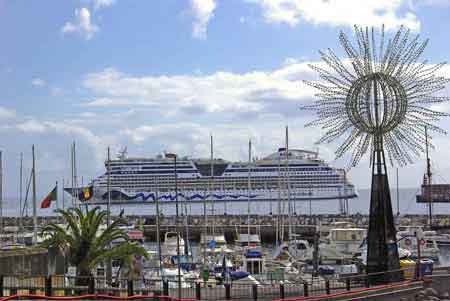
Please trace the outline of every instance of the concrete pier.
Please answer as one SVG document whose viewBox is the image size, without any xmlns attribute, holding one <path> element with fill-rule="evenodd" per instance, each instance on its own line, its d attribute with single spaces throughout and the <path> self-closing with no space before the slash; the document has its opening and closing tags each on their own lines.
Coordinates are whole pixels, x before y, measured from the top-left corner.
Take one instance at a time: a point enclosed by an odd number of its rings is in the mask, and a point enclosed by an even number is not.
<svg viewBox="0 0 450 301">
<path fill-rule="evenodd" d="M 300 235 L 306 239 L 312 239 L 313 235 L 317 228 L 320 228 L 321 235 L 325 235 L 335 222 L 349 221 L 353 223 L 358 227 L 367 228 L 369 217 L 366 215 L 356 214 L 351 216 L 333 215 L 296 215 L 292 216 L 291 221 L 292 232 Z M 216 215 L 207 217 L 207 230 L 209 234 L 213 231 L 217 234 L 224 234 L 227 240 L 231 242 L 236 238 L 238 233 L 246 233 L 248 226 L 248 219 L 246 215 Z M 249 220 L 251 233 L 259 233 L 263 242 L 274 242 L 276 234 L 276 229 L 280 227 L 279 221 L 282 219 L 285 237 L 287 237 L 289 228 L 288 223 L 288 217 L 284 216 L 280 218 L 276 216 L 251 215 Z M 156 217 L 147 215 L 139 216 L 134 215 L 132 216 L 125 216 L 129 223 L 141 228 L 144 232 L 147 239 L 152 241 L 156 240 Z M 179 224 L 185 233 L 184 224 L 188 225 L 190 238 L 198 241 L 201 235 L 205 230 L 204 217 L 200 215 L 190 215 L 186 223 L 184 216 L 179 216 Z M 427 219 L 427 215 L 407 215 L 397 218 L 397 224 L 402 225 L 426 225 Z M 162 237 L 166 231 L 176 231 L 176 220 L 174 216 L 160 216 L 161 233 Z M 448 232 L 450 229 L 450 223 L 448 215 L 435 215 L 436 226 L 442 232 Z M 55 216 L 50 216 L 46 217 L 38 217 L 38 224 L 40 228 L 50 223 L 62 223 L 62 218 Z M 18 218 L 12 217 L 5 217 L 4 222 L 6 227 L 13 228 L 18 226 L 19 222 Z M 31 230 L 33 225 L 32 217 L 24 217 L 23 222 L 25 228 Z"/>
</svg>

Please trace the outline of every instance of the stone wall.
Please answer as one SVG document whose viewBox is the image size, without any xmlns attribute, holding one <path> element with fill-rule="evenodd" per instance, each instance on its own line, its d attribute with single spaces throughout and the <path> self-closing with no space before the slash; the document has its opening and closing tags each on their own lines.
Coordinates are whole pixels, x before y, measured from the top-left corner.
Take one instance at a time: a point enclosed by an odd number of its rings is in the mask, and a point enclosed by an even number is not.
<svg viewBox="0 0 450 301">
<path fill-rule="evenodd" d="M 3 251 L 0 252 L 0 275 L 10 276 L 15 275 L 40 276 L 44 276 L 64 273 L 64 258 L 54 250 L 49 250 L 41 248 L 25 248 L 27 249 L 22 249 Z"/>
</svg>

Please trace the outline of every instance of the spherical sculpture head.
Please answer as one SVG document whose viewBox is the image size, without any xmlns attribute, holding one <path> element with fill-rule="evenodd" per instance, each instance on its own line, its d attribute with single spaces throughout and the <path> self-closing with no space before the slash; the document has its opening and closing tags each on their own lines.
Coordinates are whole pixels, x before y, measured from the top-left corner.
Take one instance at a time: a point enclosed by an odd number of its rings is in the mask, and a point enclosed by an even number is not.
<svg viewBox="0 0 450 301">
<path fill-rule="evenodd" d="M 354 81 L 350 88 L 346 99 L 345 106 L 349 120 L 361 131 L 373 135 L 380 135 L 388 132 L 396 128 L 405 119 L 407 111 L 407 98 L 405 90 L 398 80 L 391 76 L 380 72 L 376 72 L 361 77 Z"/>
<path fill-rule="evenodd" d="M 339 40 L 349 58 L 341 59 L 331 50 L 320 52 L 323 63 L 309 66 L 320 76 L 320 81 L 305 81 L 305 83 L 317 89 L 316 99 L 312 105 L 305 106 L 304 109 L 311 109 L 317 112 L 317 119 L 307 124 L 307 126 L 317 125 L 326 131 L 317 143 L 327 143 L 343 139 L 335 153 L 337 158 L 342 157 L 347 151 L 351 153 L 351 166 L 355 166 L 368 151 L 374 148 L 375 141 L 382 141 L 390 163 L 398 162 L 401 166 L 412 162 L 425 149 L 425 127 L 430 131 L 446 133 L 434 123 L 448 114 L 431 110 L 427 106 L 448 101 L 450 97 L 437 94 L 446 87 L 449 80 L 438 73 L 445 64 L 429 64 L 418 61 L 429 40 L 419 42 L 419 36 L 411 37 L 410 32 L 402 27 L 389 39 L 385 39 L 384 26 L 378 35 L 374 29 L 355 27 L 356 46 L 353 45 L 345 34 L 340 32 Z"/>
</svg>

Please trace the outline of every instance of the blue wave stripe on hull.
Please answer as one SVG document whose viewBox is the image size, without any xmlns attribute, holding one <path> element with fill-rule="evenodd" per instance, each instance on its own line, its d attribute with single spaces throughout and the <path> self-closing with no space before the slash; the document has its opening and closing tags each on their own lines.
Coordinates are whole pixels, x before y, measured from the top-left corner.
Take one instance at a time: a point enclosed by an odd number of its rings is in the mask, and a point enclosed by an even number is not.
<svg viewBox="0 0 450 301">
<path fill-rule="evenodd" d="M 189 196 L 182 193 L 178 193 L 178 197 L 186 198 L 184 199 L 189 200 L 202 200 L 214 198 L 220 200 L 228 197 L 233 199 L 248 198 L 250 197 L 252 199 L 258 197 L 258 195 L 251 195 L 249 196 L 245 194 L 222 195 L 220 194 L 205 194 L 207 195 L 196 194 Z M 151 199 L 151 201 L 156 201 L 156 196 L 153 192 L 146 195 L 143 193 L 138 193 L 133 196 L 130 196 L 122 192 L 116 191 L 111 191 L 111 197 L 115 199 L 119 198 L 123 200 L 135 200 L 140 198 L 144 201 Z M 176 196 L 169 194 L 158 195 L 158 201 L 162 200 L 165 201 L 169 200 L 172 201 L 176 200 Z M 106 199 L 108 196 L 107 192 L 103 195 L 103 199 Z"/>
</svg>

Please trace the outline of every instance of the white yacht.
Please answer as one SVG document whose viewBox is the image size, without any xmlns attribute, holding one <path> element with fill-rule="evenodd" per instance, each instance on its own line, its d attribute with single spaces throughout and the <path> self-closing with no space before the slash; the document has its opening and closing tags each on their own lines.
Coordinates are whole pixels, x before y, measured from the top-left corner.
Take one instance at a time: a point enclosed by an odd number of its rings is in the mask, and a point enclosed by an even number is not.
<svg viewBox="0 0 450 301">
<path fill-rule="evenodd" d="M 319 254 L 322 259 L 336 259 L 351 258 L 356 253 L 360 252 L 360 247 L 363 241 L 367 234 L 367 230 L 363 228 L 359 228 L 355 227 L 352 223 L 344 222 L 338 222 L 329 230 L 329 234 L 324 240 L 324 242 L 319 244 Z"/>
<path fill-rule="evenodd" d="M 177 256 L 177 244 L 179 243 L 179 254 L 182 255 L 188 255 L 186 254 L 185 253 L 185 242 L 184 240 L 179 233 L 175 232 L 166 232 L 165 234 L 165 238 L 163 243 L 161 246 L 161 255 L 164 256 Z M 178 241 L 179 238 L 179 242 Z"/>
<path fill-rule="evenodd" d="M 421 226 L 404 226 L 398 229 L 401 230 L 397 232 L 398 246 L 411 252 L 411 256 L 416 257 L 418 256 L 418 247 L 417 243 L 420 243 L 420 247 L 421 257 L 424 257 L 432 259 L 435 261 L 439 261 L 440 250 L 436 241 L 431 235 L 426 236 L 425 232 Z"/>
<path fill-rule="evenodd" d="M 253 250 L 257 250 L 261 251 L 261 242 L 259 234 L 258 234 L 239 233 L 238 238 L 235 242 L 237 249 L 244 250 L 252 249 Z"/>
<path fill-rule="evenodd" d="M 293 235 L 291 240 L 288 243 L 288 247 L 289 253 L 293 256 L 295 260 L 302 261 L 304 262 L 313 259 L 313 249 L 310 245 L 306 240 L 302 239 L 297 235 Z"/>
<path fill-rule="evenodd" d="M 200 253 L 202 254 L 206 253 L 207 257 L 208 256 L 220 254 L 226 253 L 224 254 L 229 254 L 234 252 L 232 249 L 227 246 L 227 243 L 224 235 L 212 235 L 202 234 L 200 238 Z"/>
</svg>

